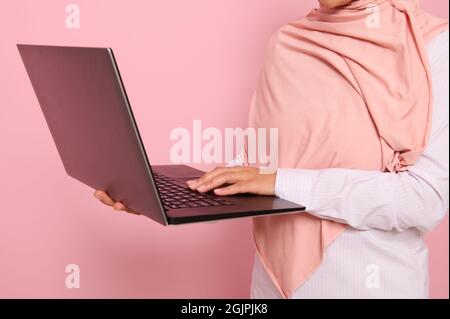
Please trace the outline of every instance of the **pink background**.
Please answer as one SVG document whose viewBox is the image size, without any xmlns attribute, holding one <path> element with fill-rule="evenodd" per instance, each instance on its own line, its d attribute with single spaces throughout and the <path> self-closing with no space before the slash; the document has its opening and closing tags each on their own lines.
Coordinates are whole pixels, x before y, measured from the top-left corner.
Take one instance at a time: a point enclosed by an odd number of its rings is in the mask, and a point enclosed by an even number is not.
<svg viewBox="0 0 450 319">
<path fill-rule="evenodd" d="M 228 297 L 245 298 L 249 296 L 250 277 L 254 253 L 250 220 L 244 220 L 164 228 L 144 218 L 114 212 L 98 204 L 92 197 L 92 190 L 66 176 L 15 47 L 15 43 L 26 43 L 95 46 L 109 46 L 114 49 L 147 149 L 154 164 L 169 164 L 170 130 L 178 126 L 191 128 L 193 119 L 201 119 L 204 126 L 221 128 L 244 126 L 250 97 L 255 85 L 268 38 L 277 27 L 304 14 L 317 3 L 313 0 L 229 0 L 223 1 L 201 0 L 182 1 L 176 0 L 127 1 L 121 0 L 77 0 L 81 10 L 81 29 L 66 29 L 65 24 L 65 7 L 70 1 L 52 0 L 2 0 L 0 11 L 0 89 L 2 101 L 0 108 L 0 192 L 1 196 L 0 241 L 0 297 L 138 297 Z M 448 299 L 448 218 L 428 237 L 431 259 L 431 297 Z M 65 265 L 76 263 L 81 267 L 81 289 L 65 288 Z M 448 0 L 430 0 L 424 2 L 425 7 L 436 14 L 448 17 Z"/>
</svg>

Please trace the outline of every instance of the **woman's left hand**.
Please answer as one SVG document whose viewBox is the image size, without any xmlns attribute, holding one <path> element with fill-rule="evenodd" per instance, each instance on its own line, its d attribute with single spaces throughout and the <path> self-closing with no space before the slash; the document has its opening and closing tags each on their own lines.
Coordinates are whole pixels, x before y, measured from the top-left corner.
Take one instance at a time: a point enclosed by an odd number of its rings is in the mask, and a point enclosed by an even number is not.
<svg viewBox="0 0 450 319">
<path fill-rule="evenodd" d="M 197 180 L 188 181 L 187 184 L 190 189 L 203 193 L 213 190 L 216 195 L 223 196 L 227 196 L 242 193 L 250 193 L 258 195 L 275 195 L 275 190 L 276 172 L 264 172 L 257 168 L 245 167 L 223 167 L 219 168 L 216 168 L 210 172 L 205 174 Z"/>
</svg>

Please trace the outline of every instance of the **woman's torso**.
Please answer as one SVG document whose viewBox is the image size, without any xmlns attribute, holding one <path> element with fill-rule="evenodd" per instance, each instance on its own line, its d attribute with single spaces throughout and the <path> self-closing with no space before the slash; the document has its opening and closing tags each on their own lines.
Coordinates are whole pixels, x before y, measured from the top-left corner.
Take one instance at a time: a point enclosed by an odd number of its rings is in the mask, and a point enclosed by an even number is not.
<svg viewBox="0 0 450 319">
<path fill-rule="evenodd" d="M 324 260 L 305 283 L 296 289 L 291 298 L 428 298 L 428 252 L 423 233 L 415 229 L 410 229 L 405 232 L 373 230 L 361 231 L 349 227 L 327 248 Z M 282 298 L 269 277 L 258 256 L 256 255 L 252 277 L 251 298 Z M 443 51 L 448 52 L 448 30 L 433 39 L 427 47 L 429 59 L 433 62 L 441 57 Z M 433 124 L 437 122 L 448 114 L 448 102 L 441 105 L 435 105 L 433 115 Z M 432 74 L 435 81 L 439 81 L 439 76 Z M 436 130 L 434 124 L 431 131 Z M 432 156 L 441 156 L 439 153 Z"/>
</svg>

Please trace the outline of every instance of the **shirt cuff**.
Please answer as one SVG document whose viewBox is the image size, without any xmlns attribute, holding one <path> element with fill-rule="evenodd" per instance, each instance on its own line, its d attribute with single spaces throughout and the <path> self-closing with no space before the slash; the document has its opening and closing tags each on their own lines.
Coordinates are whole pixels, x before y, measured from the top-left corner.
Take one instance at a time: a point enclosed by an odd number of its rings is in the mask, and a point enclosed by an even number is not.
<svg viewBox="0 0 450 319">
<path fill-rule="evenodd" d="M 278 169 L 275 184 L 275 195 L 280 198 L 293 202 L 306 207 L 307 210 L 311 204 L 312 194 L 312 188 L 314 179 L 317 174 L 317 170 L 297 169 Z"/>
</svg>

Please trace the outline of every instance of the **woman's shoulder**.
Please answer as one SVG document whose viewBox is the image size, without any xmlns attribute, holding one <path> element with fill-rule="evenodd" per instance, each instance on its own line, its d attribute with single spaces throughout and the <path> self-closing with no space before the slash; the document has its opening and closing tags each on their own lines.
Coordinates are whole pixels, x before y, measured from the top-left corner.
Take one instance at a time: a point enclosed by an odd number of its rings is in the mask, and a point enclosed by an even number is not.
<svg viewBox="0 0 450 319">
<path fill-rule="evenodd" d="M 445 136 L 445 127 L 448 135 L 449 112 L 448 101 L 449 69 L 449 32 L 448 30 L 435 35 L 427 45 L 428 56 L 431 72 L 433 78 L 434 102 L 432 133 L 430 140 L 436 136 Z"/>
<path fill-rule="evenodd" d="M 292 40 L 301 35 L 305 30 L 304 26 L 307 21 L 307 16 L 306 16 L 288 22 L 281 26 L 273 32 L 269 39 L 268 44 L 268 51 L 273 53 L 277 49 L 278 45 L 288 40 Z"/>
<path fill-rule="evenodd" d="M 429 56 L 430 64 L 432 65 L 436 63 L 440 63 L 442 61 L 448 60 L 449 54 L 449 30 L 446 30 L 433 37 L 427 46 L 428 56 Z"/>
</svg>

